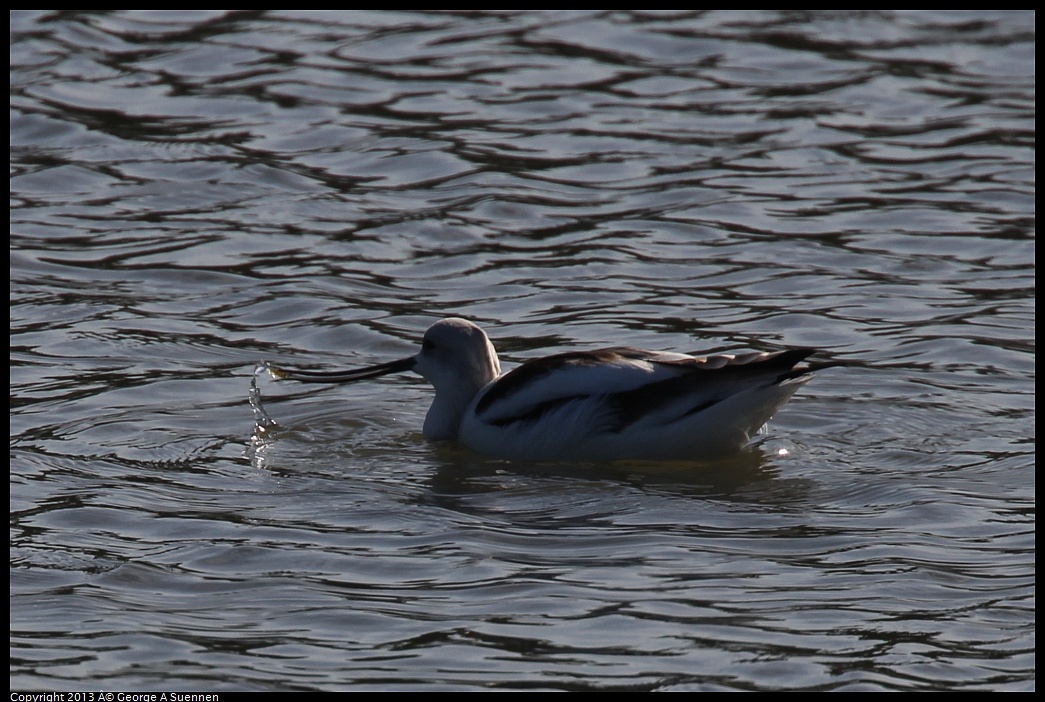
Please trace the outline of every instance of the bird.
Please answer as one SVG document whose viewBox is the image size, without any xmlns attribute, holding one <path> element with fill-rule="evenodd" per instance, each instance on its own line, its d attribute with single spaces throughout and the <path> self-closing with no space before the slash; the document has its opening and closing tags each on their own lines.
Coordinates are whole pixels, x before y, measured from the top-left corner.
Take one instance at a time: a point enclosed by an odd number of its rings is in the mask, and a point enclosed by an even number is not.
<svg viewBox="0 0 1045 702">
<path fill-rule="evenodd" d="M 478 453 L 498 459 L 536 461 L 665 461 L 708 460 L 741 450 L 815 372 L 845 362 L 803 363 L 816 349 L 798 348 L 778 351 L 698 356 L 625 347 L 563 352 L 527 361 L 503 375 L 495 348 L 482 328 L 465 319 L 454 317 L 437 320 L 424 334 L 420 351 L 411 357 L 343 372 L 297 370 L 261 363 L 272 377 L 308 383 L 346 383 L 413 370 L 434 386 L 435 397 L 423 423 L 423 437 L 433 441 L 456 441 Z"/>
</svg>

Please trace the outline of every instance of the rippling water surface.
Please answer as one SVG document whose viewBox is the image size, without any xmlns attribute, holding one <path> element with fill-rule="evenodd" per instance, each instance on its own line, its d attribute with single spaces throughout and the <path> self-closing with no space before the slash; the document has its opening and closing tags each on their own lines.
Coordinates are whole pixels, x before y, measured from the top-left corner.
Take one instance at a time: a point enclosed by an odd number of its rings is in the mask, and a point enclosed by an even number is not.
<svg viewBox="0 0 1045 702">
<path fill-rule="evenodd" d="M 1028 690 L 1035 688 L 1034 273 L 1035 14 L 1023 12 L 468 12 L 12 12 L 11 17 L 11 684 L 13 689 L 538 689 L 571 690 L 939 689 Z M 554 350 L 623 344 L 676 351 L 822 347 L 825 357 L 859 364 L 824 372 L 779 413 L 754 449 L 719 465 L 531 465 L 491 461 L 419 436 L 431 389 L 412 376 L 338 388 L 259 382 L 266 408 L 280 426 L 256 437 L 247 392 L 258 359 L 328 368 L 368 364 L 409 355 L 432 320 L 463 315 L 486 327 L 507 366 Z"/>
</svg>

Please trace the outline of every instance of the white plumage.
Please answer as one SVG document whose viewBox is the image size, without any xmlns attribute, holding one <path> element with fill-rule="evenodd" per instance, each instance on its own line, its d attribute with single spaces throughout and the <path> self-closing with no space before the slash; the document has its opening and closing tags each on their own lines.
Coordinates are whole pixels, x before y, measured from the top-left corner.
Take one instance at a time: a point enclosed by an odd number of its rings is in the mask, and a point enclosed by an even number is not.
<svg viewBox="0 0 1045 702">
<path fill-rule="evenodd" d="M 811 349 L 700 357 L 622 347 L 585 352 L 562 353 L 529 361 L 502 375 L 497 354 L 484 331 L 465 319 L 447 318 L 433 324 L 424 335 L 421 352 L 408 358 L 357 370 L 330 373 L 291 370 L 267 366 L 272 376 L 306 382 L 348 382 L 409 370 L 419 373 L 435 387 L 436 396 L 424 422 L 423 434 L 431 440 L 456 440 L 480 453 L 499 458 L 541 461 L 674 460 L 711 458 L 743 447 L 781 406 L 817 371 L 837 363 L 797 365 L 815 351 Z"/>
</svg>

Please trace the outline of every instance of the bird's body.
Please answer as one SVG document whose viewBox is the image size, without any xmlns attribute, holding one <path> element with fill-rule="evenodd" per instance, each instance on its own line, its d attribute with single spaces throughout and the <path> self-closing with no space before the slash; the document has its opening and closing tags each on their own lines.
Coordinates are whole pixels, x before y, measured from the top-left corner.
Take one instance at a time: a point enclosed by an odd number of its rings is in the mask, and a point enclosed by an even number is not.
<svg viewBox="0 0 1045 702">
<path fill-rule="evenodd" d="M 700 357 L 622 347 L 558 354 L 526 362 L 502 376 L 497 355 L 487 336 L 478 326 L 457 317 L 437 321 L 425 334 L 421 352 L 413 357 L 355 371 L 324 373 L 268 368 L 274 376 L 308 382 L 347 382 L 407 370 L 418 372 L 432 383 L 437 394 L 424 422 L 423 435 L 432 440 L 455 440 L 480 453 L 499 458 L 545 461 L 678 460 L 710 458 L 740 449 L 798 389 L 812 378 L 812 372 L 835 364 L 796 365 L 815 352 L 811 349 Z"/>
</svg>

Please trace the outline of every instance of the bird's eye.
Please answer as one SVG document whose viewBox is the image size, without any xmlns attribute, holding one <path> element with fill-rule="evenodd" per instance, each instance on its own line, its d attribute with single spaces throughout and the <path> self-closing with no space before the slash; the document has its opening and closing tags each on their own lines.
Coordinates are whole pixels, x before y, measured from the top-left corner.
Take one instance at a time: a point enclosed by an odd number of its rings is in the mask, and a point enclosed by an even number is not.
<svg viewBox="0 0 1045 702">
<path fill-rule="evenodd" d="M 422 343 L 422 351 L 430 351 L 435 348 L 435 344 L 429 339 L 424 339 Z"/>
</svg>

